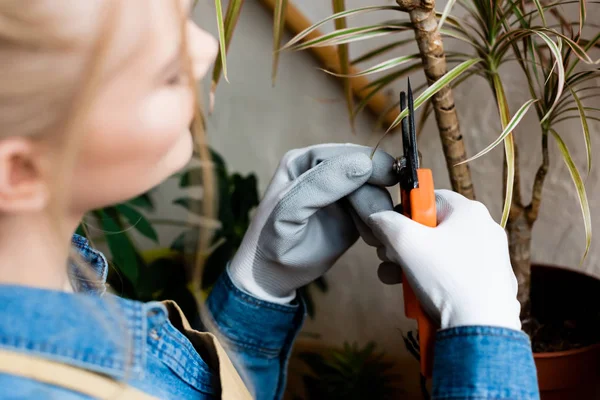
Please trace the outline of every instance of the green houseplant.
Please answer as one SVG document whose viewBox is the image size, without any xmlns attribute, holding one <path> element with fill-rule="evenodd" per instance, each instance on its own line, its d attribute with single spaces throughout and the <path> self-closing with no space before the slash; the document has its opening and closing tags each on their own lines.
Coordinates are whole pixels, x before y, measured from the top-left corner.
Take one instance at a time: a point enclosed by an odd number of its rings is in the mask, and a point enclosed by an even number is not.
<svg viewBox="0 0 600 400">
<path fill-rule="evenodd" d="M 416 101 L 416 106 L 421 108 L 421 126 L 431 112 L 435 115 L 453 190 L 475 199 L 475 193 L 467 163 L 486 154 L 498 145 L 504 144 L 505 154 L 503 188 L 504 202 L 501 223 L 507 230 L 512 265 L 519 282 L 519 295 L 524 329 L 531 335 L 536 350 L 569 350 L 600 341 L 598 329 L 585 342 L 575 329 L 564 329 L 564 320 L 559 330 L 563 333 L 556 346 L 547 346 L 547 330 L 552 325 L 539 320 L 532 303 L 532 264 L 530 255 L 532 228 L 539 215 L 544 184 L 550 163 L 549 144 L 555 142 L 571 175 L 583 215 L 586 241 L 582 262 L 589 250 L 592 230 L 589 206 L 585 189 L 584 179 L 563 139 L 562 122 L 573 119 L 580 120 L 582 141 L 586 150 L 587 174 L 591 171 L 592 150 L 589 121 L 598 121 L 598 109 L 588 104 L 600 94 L 593 83 L 600 74 L 597 64 L 589 55 L 598 44 L 600 37 L 595 26 L 587 17 L 587 7 L 597 2 L 564 0 L 556 2 L 499 0 L 495 1 L 471 0 L 450 0 L 442 12 L 437 12 L 433 0 L 397 0 L 397 5 L 375 5 L 346 11 L 344 0 L 332 0 L 334 14 L 300 33 L 285 45 L 284 49 L 302 50 L 317 46 L 338 46 L 342 71 L 386 55 L 391 57 L 356 74 L 335 74 L 346 82 L 357 76 L 380 74 L 366 87 L 374 94 L 386 89 L 403 77 L 419 69 L 424 71 L 427 81 Z M 497 105 L 502 132 L 494 142 L 471 158 L 467 157 L 451 89 L 476 77 L 486 80 Z M 529 109 L 534 109 L 539 122 L 539 136 L 542 161 L 535 176 L 529 200 L 523 196 L 519 158 L 520 152 L 513 138 L 513 132 Z M 508 63 L 518 65 L 531 97 L 516 112 L 511 113 L 500 67 Z M 346 46 L 352 42 L 391 35 L 399 36 L 397 40 L 350 60 Z M 379 24 L 347 28 L 345 18 L 371 12 L 385 12 L 388 20 Z M 329 21 L 336 21 L 336 29 L 332 32 L 307 41 L 307 35 Z M 444 41 L 457 40 L 468 47 L 467 51 L 444 51 Z M 365 100 L 354 107 L 352 96 L 346 96 L 352 118 L 365 107 Z M 413 54 L 403 54 L 400 47 L 416 41 L 419 51 Z M 562 11 L 570 6 L 578 10 L 578 19 L 569 19 Z M 453 15 L 453 9 L 461 7 L 465 17 Z M 387 131 L 393 129 L 405 115 L 401 114 Z M 597 319 L 592 309 L 587 319 Z"/>
</svg>

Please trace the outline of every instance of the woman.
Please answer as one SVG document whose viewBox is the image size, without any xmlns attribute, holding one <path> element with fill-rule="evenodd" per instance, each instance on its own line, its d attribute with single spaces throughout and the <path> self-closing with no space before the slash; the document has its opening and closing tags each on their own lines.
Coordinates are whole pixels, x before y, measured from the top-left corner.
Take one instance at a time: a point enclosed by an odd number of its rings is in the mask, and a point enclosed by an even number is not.
<svg viewBox="0 0 600 400">
<path fill-rule="evenodd" d="M 291 151 L 282 159 L 241 247 L 208 297 L 205 323 L 214 334 L 193 331 L 174 303 L 140 303 L 105 294 L 106 259 L 73 233 L 85 212 L 129 199 L 153 187 L 184 166 L 192 155 L 192 137 L 189 130 L 194 108 L 194 81 L 203 77 L 216 55 L 216 41 L 187 19 L 192 0 L 2 0 L 0 8 L 0 246 L 0 398 L 80 398 L 243 399 L 281 399 L 289 351 L 304 318 L 304 307 L 295 290 L 322 275 L 361 235 L 382 257 L 381 277 L 392 283 L 399 263 L 428 313 L 442 323 L 438 334 L 434 372 L 434 398 L 491 398 L 530 399 L 538 397 L 530 343 L 520 329 L 515 277 L 511 271 L 504 232 L 492 220 L 483 206 L 446 191 L 438 192 L 439 228 L 426 229 L 392 211 L 391 199 L 383 187 L 396 184 L 390 155 L 379 151 L 371 161 L 368 148 L 352 145 L 329 144 Z M 77 252 L 75 260 L 69 255 L 73 247 Z"/>
</svg>

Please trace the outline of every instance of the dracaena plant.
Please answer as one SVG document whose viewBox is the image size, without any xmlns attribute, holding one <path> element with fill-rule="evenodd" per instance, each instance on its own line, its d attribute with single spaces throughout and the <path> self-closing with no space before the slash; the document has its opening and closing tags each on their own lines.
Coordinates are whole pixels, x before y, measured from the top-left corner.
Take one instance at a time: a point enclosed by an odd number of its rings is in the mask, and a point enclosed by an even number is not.
<svg viewBox="0 0 600 400">
<path fill-rule="evenodd" d="M 211 82 L 209 111 L 214 110 L 216 88 L 222 76 L 228 82 L 227 63 L 226 56 L 230 44 L 245 0 L 229 0 L 226 11 L 223 13 L 223 7 L 222 0 L 214 0 L 215 4 L 217 25 L 219 40 L 219 52 L 213 70 Z M 273 3 L 273 46 L 272 79 L 273 85 L 275 84 L 279 59 L 279 49 L 285 22 L 284 18 L 288 2 L 288 0 L 264 0 L 265 3 Z M 194 5 L 199 1 L 195 0 Z"/>
<path fill-rule="evenodd" d="M 542 191 L 549 164 L 549 140 L 556 143 L 571 175 L 582 211 L 585 231 L 585 250 L 582 261 L 588 253 L 592 233 L 590 213 L 583 177 L 563 139 L 562 121 L 576 119 L 580 121 L 582 142 L 586 149 L 587 173 L 591 168 L 592 155 L 589 120 L 599 120 L 598 109 L 585 104 L 600 94 L 594 80 L 600 76 L 600 70 L 588 54 L 598 45 L 600 34 L 589 38 L 584 35 L 587 28 L 598 33 L 598 28 L 587 19 L 587 7 L 598 2 L 569 0 L 546 3 L 541 0 L 450 0 L 443 11 L 436 12 L 434 0 L 397 0 L 397 5 L 378 5 L 346 10 L 343 0 L 333 0 L 334 14 L 303 31 L 285 45 L 283 49 L 302 50 L 317 46 L 339 46 L 340 71 L 348 71 L 350 66 L 371 62 L 382 55 L 390 55 L 389 59 L 367 67 L 357 74 L 335 74 L 346 82 L 357 76 L 378 74 L 365 89 L 371 90 L 364 101 L 353 107 L 352 96 L 346 96 L 352 119 L 363 109 L 368 98 L 409 74 L 424 70 L 427 81 L 415 102 L 416 109 L 422 106 L 420 127 L 431 112 L 435 114 L 453 189 L 472 199 L 475 195 L 467 163 L 484 155 L 502 143 L 505 151 L 503 189 L 504 202 L 501 223 L 507 230 L 512 264 L 519 282 L 519 296 L 525 321 L 529 318 L 531 230 L 538 216 L 542 198 Z M 463 143 L 451 89 L 476 76 L 487 81 L 496 104 L 502 131 L 492 143 L 473 157 L 467 157 Z M 542 162 L 536 174 L 530 199 L 525 199 L 521 191 L 519 152 L 513 138 L 513 132 L 529 109 L 535 110 L 539 123 L 540 147 Z M 517 63 L 528 86 L 529 98 L 516 112 L 511 113 L 500 67 L 507 63 Z M 347 46 L 353 42 L 391 35 L 399 37 L 394 42 L 375 48 L 353 60 L 349 58 Z M 348 28 L 345 21 L 348 17 L 371 12 L 387 13 L 388 20 L 379 24 Z M 335 31 L 307 41 L 307 36 L 329 21 L 337 21 Z M 467 52 L 444 51 L 443 43 L 453 39 L 469 45 Z M 569 6 L 579 9 L 577 20 L 570 20 L 560 11 Z M 402 51 L 402 46 L 417 41 L 419 52 L 410 55 Z M 405 110 L 385 132 L 394 129 L 406 115 Z M 453 15 L 456 8 L 463 8 L 465 16 Z"/>
</svg>

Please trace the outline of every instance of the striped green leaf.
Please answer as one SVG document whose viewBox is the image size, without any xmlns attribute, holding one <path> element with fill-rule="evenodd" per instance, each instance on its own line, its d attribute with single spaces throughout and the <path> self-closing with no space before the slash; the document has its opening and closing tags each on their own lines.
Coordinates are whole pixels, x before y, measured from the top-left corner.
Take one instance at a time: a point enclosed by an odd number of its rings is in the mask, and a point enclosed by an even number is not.
<svg viewBox="0 0 600 400">
<path fill-rule="evenodd" d="M 506 126 L 498 138 L 491 143 L 491 144 L 481 151 L 475 155 L 471 157 L 466 160 L 459 163 L 457 165 L 467 163 L 479 158 L 488 153 L 492 150 L 504 140 L 515 128 L 518 125 L 529 109 L 537 100 L 535 99 L 531 99 L 521 106 L 517 112 L 512 118 Z"/>
<path fill-rule="evenodd" d="M 353 74 L 347 75 L 339 74 L 323 69 L 326 73 L 339 77 L 356 77 L 368 75 L 385 71 L 395 67 L 417 59 L 421 58 L 420 54 L 412 54 L 405 56 L 397 57 L 383 62 L 360 72 Z"/>
<path fill-rule="evenodd" d="M 580 99 L 577 94 L 574 90 L 570 88 L 570 91 L 576 103 L 579 114 L 585 141 L 587 158 L 587 174 L 591 173 L 592 159 L 592 148 L 591 144 L 590 133 L 588 124 L 585 109 Z"/>
<path fill-rule="evenodd" d="M 583 30 L 583 27 L 585 23 L 587 13 L 586 6 L 586 0 L 579 0 L 579 35 L 580 37 Z"/>
<path fill-rule="evenodd" d="M 224 40 L 221 40 L 221 35 L 219 35 L 220 45 L 219 55 L 218 55 L 214 65 L 210 93 L 210 97 L 209 112 L 212 112 L 214 108 L 215 96 L 216 89 L 221 76 L 221 73 L 225 64 L 226 53 L 233 36 L 234 29 L 236 27 L 244 0 L 230 0 L 228 6 L 223 24 L 224 30 Z M 217 11 L 218 15 L 220 9 L 218 6 Z"/>
<path fill-rule="evenodd" d="M 576 188 L 583 217 L 586 237 L 586 243 L 585 250 L 580 263 L 582 265 L 589 251 L 592 238 L 592 230 L 591 213 L 584 183 L 566 145 L 558 133 L 553 129 L 550 130 L 557 143 L 559 148 Z"/>
<path fill-rule="evenodd" d="M 500 225 L 505 228 L 508 220 L 512 203 L 514 188 L 515 164 L 515 151 L 513 134 L 509 131 L 504 141 L 505 152 L 506 170 L 505 196 Z M 501 124 L 503 130 L 510 125 L 510 113 L 507 100 L 502 82 L 498 74 L 494 74 L 492 77 L 493 86 L 500 116 Z"/>
<path fill-rule="evenodd" d="M 547 45 L 553 55 L 555 62 L 553 69 L 556 68 L 557 73 L 558 77 L 558 81 L 555 87 L 555 92 L 556 92 L 553 104 L 552 105 L 540 122 L 541 124 L 551 116 L 553 111 L 561 97 L 564 88 L 565 80 L 565 73 L 563 60 L 561 51 L 558 45 L 547 35 L 543 32 L 539 31 L 534 31 Z M 552 74 L 552 70 L 548 76 L 548 77 Z M 558 40 L 560 41 L 560 37 Z"/>
<path fill-rule="evenodd" d="M 290 48 L 316 30 L 320 27 L 328 22 L 339 18 L 343 18 L 370 12 L 377 11 L 393 10 L 397 11 L 401 11 L 400 7 L 396 6 L 370 6 L 349 10 L 343 11 L 332 15 L 307 28 L 298 34 L 289 41 L 283 48 L 284 49 Z"/>
<path fill-rule="evenodd" d="M 354 133 L 354 101 L 351 83 L 348 78 L 350 69 L 349 52 L 348 44 L 339 44 L 337 48 L 340 70 L 340 76 L 344 76 L 343 83 L 344 93 L 347 107 L 350 119 L 351 128 Z M 345 11 L 345 0 L 332 0 L 332 6 L 334 13 L 339 13 Z M 342 30 L 347 28 L 346 18 L 342 17 L 334 20 L 336 30 Z"/>
<path fill-rule="evenodd" d="M 547 22 L 545 16 L 542 4 L 541 4 L 540 0 L 533 0 L 536 7 L 538 11 L 538 14 L 542 20 L 542 23 L 545 28 L 547 26 Z"/>
<path fill-rule="evenodd" d="M 285 14 L 288 2 L 288 0 L 277 0 L 275 4 L 274 10 L 273 37 L 273 50 L 272 73 L 272 85 L 275 86 L 275 82 L 276 80 L 280 53 L 279 50 L 280 45 L 282 36 L 285 29 Z"/>
<path fill-rule="evenodd" d="M 424 103 L 432 97 L 444 87 L 460 76 L 471 67 L 484 60 L 476 58 L 464 62 L 460 64 L 447 73 L 441 78 L 435 82 L 430 86 L 414 100 L 414 108 L 416 110 Z M 408 114 L 408 107 L 399 114 L 378 141 L 371 154 L 371 158 L 374 156 L 375 152 L 387 134 L 397 127 Z"/>
<path fill-rule="evenodd" d="M 300 50 L 304 50 L 313 47 L 322 47 L 342 44 L 354 42 L 392 34 L 401 31 L 406 31 L 410 30 L 410 23 L 402 23 L 404 24 L 385 25 L 381 24 L 368 26 L 348 28 L 335 31 L 297 45 L 290 46 L 286 45 L 281 49 Z"/>
<path fill-rule="evenodd" d="M 474 59 L 468 60 L 458 65 L 430 86 L 420 95 L 415 99 L 414 103 L 415 109 L 421 106 L 424 102 L 432 97 L 444 87 L 460 76 L 463 73 L 476 64 L 482 61 L 479 57 Z M 408 115 L 408 109 L 402 111 L 388 129 L 388 132 L 400 124 L 401 120 Z"/>
<path fill-rule="evenodd" d="M 408 75 L 409 74 L 422 68 L 422 66 L 419 62 L 419 64 L 415 64 L 391 73 L 385 76 L 379 78 L 370 82 L 368 85 L 364 86 L 361 90 L 365 90 L 371 88 L 373 89 L 365 96 L 361 100 L 354 110 L 354 114 L 357 115 L 366 107 L 372 97 L 382 90 L 382 89 L 396 81 Z"/>
<path fill-rule="evenodd" d="M 448 0 L 439 20 L 438 25 L 438 30 L 441 29 L 444 23 L 450 14 L 451 11 L 456 1 L 457 0 Z"/>
<path fill-rule="evenodd" d="M 216 15 L 218 31 L 220 49 L 220 60 L 222 68 L 222 72 L 225 80 L 228 82 L 227 72 L 226 53 L 226 40 L 225 27 L 223 15 L 222 4 L 221 0 L 215 0 Z"/>
<path fill-rule="evenodd" d="M 414 43 L 414 38 L 410 38 L 392 43 L 378 48 L 363 55 L 355 59 L 350 62 L 351 65 L 355 65 L 369 60 L 376 57 L 380 56 L 392 50 L 402 46 L 410 43 Z"/>
</svg>

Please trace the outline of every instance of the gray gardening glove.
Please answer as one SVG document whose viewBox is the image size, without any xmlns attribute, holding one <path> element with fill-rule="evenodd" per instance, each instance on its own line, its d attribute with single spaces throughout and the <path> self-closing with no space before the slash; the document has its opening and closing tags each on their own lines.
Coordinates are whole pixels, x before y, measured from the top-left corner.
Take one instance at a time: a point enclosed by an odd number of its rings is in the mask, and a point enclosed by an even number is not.
<svg viewBox="0 0 600 400">
<path fill-rule="evenodd" d="M 369 156 L 372 148 L 349 144 L 325 144 L 290 151 L 282 159 L 240 247 L 228 268 L 229 275 L 236 286 L 256 297 L 268 301 L 283 304 L 294 300 L 296 289 L 313 281 L 325 273 L 345 251 L 357 241 L 360 232 L 368 243 L 376 245 L 374 237 L 359 216 L 369 215 L 375 210 L 392 210 L 392 204 L 389 193 L 381 187 L 397 184 L 397 177 L 392 171 L 393 157 L 382 151 L 377 151 L 372 161 Z M 359 195 L 353 197 L 351 202 L 344 198 L 360 188 Z"/>
</svg>

